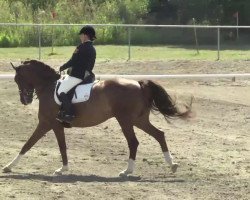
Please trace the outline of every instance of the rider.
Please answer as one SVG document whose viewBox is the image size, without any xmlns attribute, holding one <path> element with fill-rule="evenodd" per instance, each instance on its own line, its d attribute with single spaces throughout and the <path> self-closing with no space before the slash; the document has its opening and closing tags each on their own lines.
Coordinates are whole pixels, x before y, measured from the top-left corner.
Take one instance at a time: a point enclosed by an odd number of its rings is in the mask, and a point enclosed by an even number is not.
<svg viewBox="0 0 250 200">
<path fill-rule="evenodd" d="M 93 42 L 96 38 L 95 29 L 91 26 L 87 25 L 82 28 L 79 33 L 80 36 L 81 44 L 77 46 L 70 60 L 66 63 L 60 67 L 60 72 L 66 69 L 71 67 L 71 70 L 69 70 L 69 75 L 65 77 L 62 81 L 60 86 L 58 90 L 59 98 L 62 103 L 62 107 L 57 116 L 57 120 L 64 122 L 70 123 L 75 117 L 73 108 L 71 103 L 71 99 L 66 95 L 70 90 L 77 85 L 82 82 L 93 82 L 95 76 L 92 71 L 95 63 L 96 55 L 96 51 L 93 45 Z"/>
</svg>

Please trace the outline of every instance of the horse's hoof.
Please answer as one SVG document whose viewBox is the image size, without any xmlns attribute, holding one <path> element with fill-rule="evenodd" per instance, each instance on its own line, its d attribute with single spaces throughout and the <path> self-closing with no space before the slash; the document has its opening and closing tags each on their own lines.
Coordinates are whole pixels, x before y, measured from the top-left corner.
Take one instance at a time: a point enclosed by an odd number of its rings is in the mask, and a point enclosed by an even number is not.
<svg viewBox="0 0 250 200">
<path fill-rule="evenodd" d="M 6 166 L 7 167 L 5 167 L 2 169 L 4 173 L 8 173 L 11 172 L 11 168 L 10 168 Z"/>
<path fill-rule="evenodd" d="M 58 172 L 56 170 L 53 174 L 53 175 L 58 176 L 62 175 L 62 172 Z"/>
<path fill-rule="evenodd" d="M 62 175 L 64 171 L 65 172 L 69 170 L 69 167 L 67 166 L 62 166 L 62 167 L 56 170 L 55 171 L 53 174 L 54 175 Z"/>
<path fill-rule="evenodd" d="M 175 173 L 176 172 L 179 165 L 177 163 L 173 163 L 171 167 L 172 172 Z"/>
<path fill-rule="evenodd" d="M 128 177 L 129 174 L 132 174 L 132 172 L 129 172 L 125 170 L 126 171 L 123 171 L 119 173 L 119 177 Z"/>
<path fill-rule="evenodd" d="M 133 173 L 133 172 L 125 170 L 121 172 L 120 172 L 119 176 L 122 177 L 128 177 L 128 175 Z"/>
<path fill-rule="evenodd" d="M 119 175 L 119 177 L 127 177 L 129 175 L 124 172 L 120 172 Z"/>
<path fill-rule="evenodd" d="M 61 170 L 57 170 L 52 174 L 58 176 L 62 175 L 62 171 Z"/>
</svg>

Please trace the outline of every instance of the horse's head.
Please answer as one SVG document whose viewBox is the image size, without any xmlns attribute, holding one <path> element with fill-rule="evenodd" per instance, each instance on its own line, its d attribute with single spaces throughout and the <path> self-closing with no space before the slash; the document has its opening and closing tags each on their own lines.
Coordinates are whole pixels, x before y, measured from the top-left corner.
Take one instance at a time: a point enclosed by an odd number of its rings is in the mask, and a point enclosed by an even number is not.
<svg viewBox="0 0 250 200">
<path fill-rule="evenodd" d="M 30 74 L 26 72 L 25 68 L 21 65 L 17 67 L 15 67 L 11 62 L 12 67 L 15 69 L 16 73 L 14 79 L 16 83 L 18 86 L 20 96 L 20 100 L 22 104 L 27 105 L 31 103 L 32 103 L 33 100 L 34 86 L 30 80 L 29 81 Z"/>
<path fill-rule="evenodd" d="M 59 79 L 61 77 L 53 69 L 41 62 L 33 60 L 29 61 L 27 61 L 23 62 L 20 66 L 16 67 L 11 63 L 12 67 L 14 68 L 16 72 L 15 77 L 14 79 L 18 86 L 20 96 L 20 100 L 22 104 L 27 105 L 31 103 L 32 103 L 35 90 L 40 89 L 47 86 L 51 82 Z"/>
</svg>

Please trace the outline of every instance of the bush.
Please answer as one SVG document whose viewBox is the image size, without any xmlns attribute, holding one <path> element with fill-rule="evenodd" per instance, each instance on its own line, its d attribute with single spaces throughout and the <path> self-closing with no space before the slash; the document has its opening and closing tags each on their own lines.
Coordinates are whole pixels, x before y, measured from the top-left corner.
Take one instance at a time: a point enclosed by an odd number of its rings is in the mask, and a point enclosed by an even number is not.
<svg viewBox="0 0 250 200">
<path fill-rule="evenodd" d="M 194 45 L 195 43 L 194 35 L 194 31 L 191 27 L 190 29 L 182 28 L 131 28 L 131 44 L 134 45 Z M 0 47 L 28 47 L 32 46 L 37 47 L 38 45 L 38 31 L 36 27 L 22 27 L 14 28 L 2 27 L 0 30 Z M 43 27 L 41 30 L 41 46 L 52 46 L 52 33 L 53 35 L 53 42 L 54 46 L 71 46 L 78 45 L 80 41 L 78 34 L 80 27 L 78 26 L 73 27 L 69 26 L 70 27 L 54 27 L 53 31 L 51 27 Z M 97 37 L 98 38 L 95 42 L 95 44 L 115 44 L 124 45 L 128 44 L 128 28 L 124 27 L 96 27 Z M 199 44 L 204 45 L 216 44 L 217 40 L 217 29 L 197 29 L 197 35 Z M 221 30 L 221 39 L 224 43 L 228 41 L 228 30 Z M 242 37 L 248 34 L 248 32 L 245 33 L 241 33 L 241 38 L 246 41 L 249 37 Z"/>
<path fill-rule="evenodd" d="M 10 39 L 7 35 L 4 35 L 0 36 L 0 47 L 10 47 L 11 45 L 10 46 L 11 42 L 10 44 Z"/>
</svg>

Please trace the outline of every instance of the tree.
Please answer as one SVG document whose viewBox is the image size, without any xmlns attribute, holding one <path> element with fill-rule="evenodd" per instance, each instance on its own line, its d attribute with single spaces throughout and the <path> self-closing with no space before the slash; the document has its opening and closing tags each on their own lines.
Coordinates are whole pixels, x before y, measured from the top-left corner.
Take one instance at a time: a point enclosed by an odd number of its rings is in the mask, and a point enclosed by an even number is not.
<svg viewBox="0 0 250 200">
<path fill-rule="evenodd" d="M 10 12 L 14 15 L 15 19 L 15 23 L 18 23 L 18 19 L 21 14 L 23 5 L 22 4 L 20 1 L 16 1 L 10 0 L 8 2 L 9 4 Z"/>
<path fill-rule="evenodd" d="M 30 8 L 31 10 L 32 18 L 34 23 L 37 22 L 38 22 L 38 15 L 37 15 L 39 10 L 45 10 L 49 8 L 52 9 L 55 7 L 59 0 L 8 0 L 10 4 L 17 3 L 15 2 L 20 2 L 24 4 L 26 8 Z"/>
</svg>

